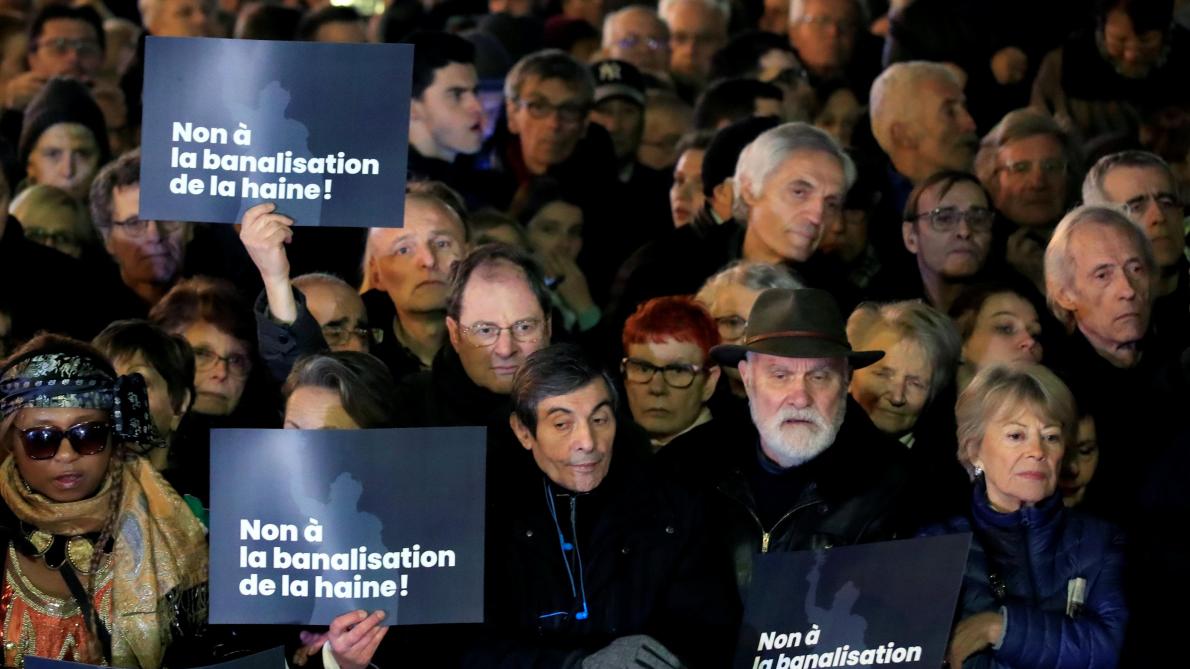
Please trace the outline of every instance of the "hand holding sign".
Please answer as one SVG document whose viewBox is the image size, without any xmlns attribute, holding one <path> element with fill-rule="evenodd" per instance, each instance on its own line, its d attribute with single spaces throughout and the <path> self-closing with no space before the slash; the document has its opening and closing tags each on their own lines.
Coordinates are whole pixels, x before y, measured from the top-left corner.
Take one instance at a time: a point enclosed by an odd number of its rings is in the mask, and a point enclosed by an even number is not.
<svg viewBox="0 0 1190 669">
<path fill-rule="evenodd" d="M 961 667 L 967 658 L 989 646 L 996 643 L 1002 634 L 1004 622 L 1002 614 L 996 612 L 986 612 L 971 616 L 962 620 L 955 628 L 947 653 L 948 664 L 956 668 Z"/>
<path fill-rule="evenodd" d="M 264 203 L 252 207 L 245 212 L 240 224 L 240 238 L 251 259 L 261 274 L 271 315 L 280 322 L 291 323 L 297 319 L 297 309 L 290 282 L 290 265 L 284 246 L 292 242 L 294 220 L 276 212 L 276 204 Z"/>
<path fill-rule="evenodd" d="M 383 611 L 375 611 L 369 616 L 366 611 L 358 610 L 341 615 L 332 622 L 329 631 L 320 635 L 303 631 L 300 638 L 305 646 L 298 652 L 306 657 L 313 656 L 321 650 L 324 644 L 330 644 L 332 654 L 341 669 L 361 669 L 369 665 L 380 643 L 386 635 L 389 628 L 379 626 L 385 617 Z M 299 666 L 305 664 L 304 657 Z"/>
</svg>

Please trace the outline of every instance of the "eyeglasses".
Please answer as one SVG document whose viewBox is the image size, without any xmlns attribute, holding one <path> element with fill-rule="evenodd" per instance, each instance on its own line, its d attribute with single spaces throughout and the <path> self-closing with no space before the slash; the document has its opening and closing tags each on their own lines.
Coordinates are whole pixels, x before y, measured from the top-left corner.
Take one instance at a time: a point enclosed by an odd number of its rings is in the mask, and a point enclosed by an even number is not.
<svg viewBox="0 0 1190 669">
<path fill-rule="evenodd" d="M 748 320 L 737 315 L 731 315 L 714 318 L 722 340 L 737 340 L 744 336 Z"/>
<path fill-rule="evenodd" d="M 55 56 L 64 57 L 71 51 L 76 51 L 80 57 L 97 57 L 102 54 L 102 50 L 97 42 L 93 40 L 58 37 L 56 38 L 47 38 L 40 40 L 37 44 L 37 50 L 46 50 Z"/>
<path fill-rule="evenodd" d="M 805 15 L 798 21 L 814 28 L 817 30 L 822 30 L 833 26 L 840 32 L 851 32 L 855 30 L 857 26 L 855 20 L 838 18 L 822 15 Z"/>
<path fill-rule="evenodd" d="M 624 50 L 633 49 L 642 44 L 650 51 L 660 51 L 664 49 L 668 46 L 667 42 L 659 39 L 642 37 L 638 35 L 633 34 L 624 37 L 616 42 L 617 46 Z"/>
<path fill-rule="evenodd" d="M 228 356 L 222 356 L 205 347 L 194 347 L 196 370 L 204 372 L 209 371 L 219 362 L 225 363 L 229 374 L 238 377 L 246 376 L 251 369 L 252 365 L 250 358 L 244 354 L 234 353 Z"/>
<path fill-rule="evenodd" d="M 58 452 L 63 438 L 68 439 L 74 451 L 81 456 L 95 455 L 104 451 L 107 447 L 112 428 L 107 422 L 88 422 L 74 425 L 64 431 L 57 427 L 49 426 L 35 427 L 18 431 L 24 448 L 26 456 L 33 460 L 46 460 L 54 458 Z"/>
<path fill-rule="evenodd" d="M 181 229 L 184 223 L 179 221 L 158 221 L 144 220 L 134 217 L 119 221 L 113 221 L 113 225 L 119 226 L 128 237 L 137 238 L 142 237 L 147 231 L 150 224 L 153 223 L 157 224 L 158 233 L 162 235 L 171 234 Z"/>
<path fill-rule="evenodd" d="M 1032 173 L 1035 165 L 1039 165 L 1042 174 L 1046 176 L 1052 176 L 1065 173 L 1067 168 L 1067 164 L 1065 160 L 1060 158 L 1047 158 L 1035 163 L 1034 161 L 1028 160 L 1015 161 L 1010 163 L 1005 164 L 999 167 L 999 171 L 1005 171 L 1014 176 L 1024 176 Z"/>
<path fill-rule="evenodd" d="M 30 228 L 25 231 L 25 236 L 31 241 L 47 246 L 56 248 L 69 247 L 76 247 L 80 246 L 80 242 L 73 234 L 61 232 L 57 232 L 41 228 Z"/>
<path fill-rule="evenodd" d="M 1155 202 L 1160 209 L 1177 213 L 1183 212 L 1183 202 L 1177 197 L 1169 193 L 1158 193 L 1154 195 L 1144 195 L 1133 198 L 1124 203 L 1123 206 L 1129 215 L 1135 217 L 1142 216 L 1149 208 L 1151 203 Z"/>
<path fill-rule="evenodd" d="M 585 119 L 590 109 L 589 105 L 574 103 L 565 103 L 556 105 L 541 99 L 526 100 L 517 100 L 517 104 L 528 111 L 529 115 L 535 119 L 544 119 L 552 114 L 556 113 L 559 120 L 566 123 L 578 123 Z"/>
<path fill-rule="evenodd" d="M 782 70 L 772 79 L 770 83 L 780 85 L 795 86 L 801 82 L 809 82 L 809 74 L 805 69 L 798 67 L 790 67 Z"/>
<path fill-rule="evenodd" d="M 640 359 L 630 357 L 622 359 L 621 370 L 627 382 L 641 384 L 649 384 L 653 379 L 657 372 L 661 372 L 664 382 L 669 386 L 676 389 L 682 389 L 690 387 L 699 373 L 706 368 L 700 365 L 676 364 L 661 367 Z"/>
<path fill-rule="evenodd" d="M 961 220 L 965 219 L 972 232 L 987 232 L 991 230 L 994 220 L 994 213 L 989 209 L 982 207 L 972 207 L 966 210 L 960 210 L 956 207 L 951 206 L 937 208 L 925 213 L 918 214 L 913 220 L 927 218 L 935 231 L 939 233 L 948 233 L 954 231 Z"/>
<path fill-rule="evenodd" d="M 323 326 L 321 330 L 327 344 L 331 346 L 340 346 L 346 344 L 353 337 L 366 343 L 377 344 L 383 342 L 383 330 L 376 328 L 357 327 L 353 328 L 341 326 Z"/>
<path fill-rule="evenodd" d="M 524 319 L 506 327 L 501 327 L 491 323 L 477 323 L 471 326 L 462 327 L 461 332 L 471 345 L 477 347 L 487 347 L 495 345 L 502 331 L 508 330 L 514 341 L 521 343 L 533 343 L 539 341 L 543 335 L 544 323 L 539 319 Z"/>
</svg>

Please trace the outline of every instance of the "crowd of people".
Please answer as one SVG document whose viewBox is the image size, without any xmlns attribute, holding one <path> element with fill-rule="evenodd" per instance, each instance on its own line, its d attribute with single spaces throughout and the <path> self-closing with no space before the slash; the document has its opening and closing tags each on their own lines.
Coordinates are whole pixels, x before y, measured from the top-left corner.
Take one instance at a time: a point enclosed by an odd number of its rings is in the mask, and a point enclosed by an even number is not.
<svg viewBox="0 0 1190 669">
<path fill-rule="evenodd" d="M 0 7 L 0 204 L 0 486 L 0 634 L 6 667 L 33 655 L 121 667 L 198 666 L 283 643 L 292 664 L 348 669 L 440 666 L 608 668 L 729 667 L 757 555 L 962 532 L 974 534 L 946 658 L 952 668 L 1172 667 L 1185 615 L 1190 446 L 1190 268 L 1183 194 L 1190 192 L 1190 3 L 1172 0 L 661 0 L 657 4 L 624 0 L 393 0 L 375 16 L 314 0 L 91 0 L 61 5 L 11 0 Z M 349 612 L 321 630 L 206 624 L 212 428 L 356 429 L 486 426 L 485 624 L 388 628 L 381 612 Z M 409 126 L 360 129 L 409 135 L 405 205 L 386 228 L 304 227 L 278 203 L 256 203 L 235 226 L 141 219 L 139 126 L 146 36 L 402 43 L 414 45 Z"/>
</svg>

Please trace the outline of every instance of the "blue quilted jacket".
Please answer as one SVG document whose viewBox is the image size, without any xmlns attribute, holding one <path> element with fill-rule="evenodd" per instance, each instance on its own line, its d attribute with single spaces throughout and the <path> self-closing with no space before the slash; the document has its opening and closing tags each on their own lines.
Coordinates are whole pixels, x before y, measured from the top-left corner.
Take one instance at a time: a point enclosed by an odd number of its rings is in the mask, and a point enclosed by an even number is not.
<svg viewBox="0 0 1190 669">
<path fill-rule="evenodd" d="M 1117 667 L 1127 615 L 1122 586 L 1123 542 L 1120 533 L 1110 524 L 1065 508 L 1058 493 L 1034 506 L 1006 514 L 995 511 L 989 504 L 982 477 L 975 485 L 971 515 L 925 529 L 924 535 L 970 532 L 974 534 L 962 590 L 958 620 L 986 611 L 1003 611 L 1007 619 L 1000 646 L 974 655 L 963 664 L 963 669 L 1099 669 Z M 1070 616 L 1067 611 L 1068 587 L 1077 578 L 1085 579 L 1085 602 Z"/>
</svg>

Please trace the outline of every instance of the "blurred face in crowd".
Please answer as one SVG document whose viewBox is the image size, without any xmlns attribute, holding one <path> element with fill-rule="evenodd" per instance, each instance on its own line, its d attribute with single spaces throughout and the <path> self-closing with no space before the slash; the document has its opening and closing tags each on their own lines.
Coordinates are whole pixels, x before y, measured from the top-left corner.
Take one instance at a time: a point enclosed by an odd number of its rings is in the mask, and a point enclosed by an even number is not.
<svg viewBox="0 0 1190 669">
<path fill-rule="evenodd" d="M 652 11 L 645 8 L 633 8 L 619 13 L 607 26 L 608 33 L 605 38 L 607 57 L 631 63 L 643 71 L 661 73 L 668 71 L 670 59 L 669 38 L 665 25 Z"/>
<path fill-rule="evenodd" d="M 916 342 L 891 329 L 885 328 L 864 345 L 865 349 L 885 351 L 885 356 L 872 365 L 855 371 L 850 386 L 850 394 L 864 409 L 872 421 L 881 431 L 898 437 L 912 430 L 928 400 L 934 371 L 924 348 Z"/>
<path fill-rule="evenodd" d="M 32 241 L 48 246 L 76 258 L 80 257 L 87 239 L 82 232 L 89 223 L 76 208 L 59 202 L 47 201 L 36 202 L 18 197 L 13 205 L 12 212 L 22 224 L 26 237 Z"/>
<path fill-rule="evenodd" d="M 822 75 L 834 72 L 846 66 L 850 60 L 855 43 L 858 21 L 854 0 L 803 0 L 804 12 L 800 18 L 791 20 L 788 31 L 790 41 L 797 50 L 807 68 L 816 73 Z"/>
<path fill-rule="evenodd" d="M 510 418 L 510 423 L 522 446 L 531 452 L 538 467 L 557 485 L 567 490 L 581 493 L 593 491 L 604 479 L 610 466 L 616 429 L 616 423 L 610 392 L 603 378 L 596 378 L 580 388 L 567 394 L 541 399 L 536 408 L 537 427 L 531 432 L 515 415 Z"/>
<path fill-rule="evenodd" d="M 986 261 L 992 238 L 992 215 L 984 192 L 977 184 L 967 181 L 951 183 L 948 190 L 946 182 L 936 184 L 921 194 L 917 209 L 920 217 L 915 221 L 903 223 L 903 238 L 906 248 L 917 257 L 917 264 L 923 277 L 940 277 L 947 280 L 961 280 L 973 276 L 982 269 Z"/>
<path fill-rule="evenodd" d="M 85 21 L 76 19 L 58 18 L 43 23 L 42 33 L 30 47 L 28 58 L 29 70 L 46 78 L 61 76 L 75 77 L 89 82 L 98 74 L 104 62 L 104 54 L 94 27 Z"/>
<path fill-rule="evenodd" d="M 530 0 L 489 0 L 488 7 L 490 13 L 507 13 L 513 16 L 527 16 L 533 13 L 534 3 Z"/>
<path fill-rule="evenodd" d="M 764 31 L 779 35 L 787 34 L 789 15 L 789 0 L 763 0 L 764 11 L 759 21 L 758 28 Z"/>
<path fill-rule="evenodd" d="M 1117 9 L 1107 13 L 1102 30 L 1103 47 L 1108 60 L 1118 73 L 1126 77 L 1135 78 L 1145 77 L 1159 63 L 1165 47 L 1165 34 L 1160 29 L 1137 34 L 1131 19 L 1124 11 Z"/>
<path fill-rule="evenodd" d="M 638 154 L 638 160 L 649 168 L 660 170 L 666 170 L 672 167 L 677 159 L 676 147 L 682 136 L 693 128 L 692 114 L 691 110 L 667 104 L 663 105 L 647 105 L 645 112 L 645 126 Z"/>
<path fill-rule="evenodd" d="M 421 97 L 413 99 L 411 106 L 411 123 L 421 125 L 432 140 L 438 156 L 450 160 L 459 154 L 473 154 L 479 151 L 483 138 L 484 111 L 477 95 L 478 77 L 473 64 L 451 63 L 434 71 L 433 81 L 423 92 Z"/>
<path fill-rule="evenodd" d="M 1098 465 L 1099 451 L 1094 420 L 1090 415 L 1080 417 L 1075 445 L 1073 449 L 1068 449 L 1064 455 L 1062 469 L 1059 476 L 1058 487 L 1062 491 L 1064 504 L 1069 507 L 1079 504 L 1085 496 L 1086 487 L 1091 481 Z"/>
<path fill-rule="evenodd" d="M 58 123 L 51 126 L 40 135 L 29 156 L 27 169 L 31 183 L 51 185 L 68 192 L 80 202 L 86 201 L 91 183 L 99 168 L 99 148 L 93 133 L 85 126 L 75 123 Z"/>
<path fill-rule="evenodd" d="M 207 0 L 149 0 L 143 5 L 149 10 L 144 18 L 144 22 L 150 34 L 161 37 L 201 37 L 207 35 L 210 7 Z"/>
<path fill-rule="evenodd" d="M 971 333 L 963 343 L 962 356 L 965 362 L 974 366 L 976 371 L 990 365 L 1000 363 L 1040 363 L 1043 352 L 1040 342 L 1041 326 L 1036 310 L 1030 302 L 1015 293 L 1007 292 L 993 295 L 986 299 L 976 315 Z"/>
<path fill-rule="evenodd" d="M 329 348 L 333 351 L 347 351 L 368 352 L 370 345 L 370 338 L 366 310 L 360 295 L 348 286 L 327 281 L 307 281 L 298 286 L 305 297 L 308 310 L 318 323 Z"/>
<path fill-rule="evenodd" d="M 118 375 L 138 373 L 144 378 L 146 384 L 151 418 L 159 434 L 168 441 L 179 425 L 190 404 L 189 391 L 185 392 L 183 397 L 175 398 L 170 395 L 167 381 L 155 367 L 148 363 L 143 354 L 138 352 L 133 355 L 123 357 L 113 360 L 113 366 Z"/>
<path fill-rule="evenodd" d="M 846 263 L 850 263 L 863 253 L 868 244 L 868 212 L 862 209 L 845 209 L 834 226 L 829 226 L 819 247 L 822 252 L 837 256 Z"/>
<path fill-rule="evenodd" d="M 440 202 L 418 197 L 406 199 L 404 228 L 372 229 L 369 234 L 370 255 L 368 268 L 372 286 L 387 293 L 399 312 L 426 312 L 444 310 L 450 271 L 465 253 L 465 231 L 459 220 Z"/>
<path fill-rule="evenodd" d="M 1183 225 L 1184 213 L 1182 203 L 1175 186 L 1164 171 L 1156 167 L 1132 167 L 1120 166 L 1112 169 L 1104 176 L 1103 191 L 1109 201 L 1124 206 L 1130 218 L 1140 225 L 1152 244 L 1157 265 L 1162 268 L 1176 266 L 1183 255 L 1185 246 Z"/>
<path fill-rule="evenodd" d="M 846 88 L 840 88 L 831 94 L 814 120 L 814 125 L 831 134 L 843 147 L 850 147 L 855 126 L 862 113 L 862 109 L 854 93 Z"/>
<path fill-rule="evenodd" d="M 1151 307 L 1152 277 L 1144 262 L 1143 254 L 1128 234 L 1114 227 L 1089 222 L 1076 228 L 1070 238 L 1069 248 L 1073 266 L 1072 279 L 1069 285 L 1059 290 L 1055 301 L 1063 308 L 1073 313 L 1079 328 L 1097 350 L 1109 350 L 1139 341 L 1148 329 Z"/>
<path fill-rule="evenodd" d="M 644 128 L 644 110 L 642 106 L 633 101 L 623 98 L 612 98 L 597 103 L 590 115 L 590 120 L 604 127 L 611 136 L 617 161 L 633 161 L 642 139 Z"/>
<path fill-rule="evenodd" d="M 626 395 L 633 418 L 653 439 L 668 440 L 690 427 L 698 418 L 705 404 L 714 392 L 719 374 L 718 366 L 706 367 L 706 358 L 699 344 L 667 337 L 662 342 L 631 343 L 626 350 L 627 356 L 623 364 Z"/>
<path fill-rule="evenodd" d="M 750 259 L 771 262 L 789 261 L 805 262 L 816 250 L 825 230 L 841 213 L 846 187 L 843 167 L 838 158 L 825 152 L 804 150 L 790 153 L 775 171 L 771 171 L 757 196 L 754 184 L 741 184 L 741 195 L 749 208 L 746 235 L 754 240 Z M 745 253 L 749 253 L 749 242 L 745 239 Z"/>
<path fill-rule="evenodd" d="M 840 358 L 788 358 L 763 354 L 749 353 L 746 360 L 739 362 L 739 369 L 747 394 L 752 418 L 760 435 L 762 450 L 769 459 L 783 468 L 798 466 L 811 460 L 827 449 L 834 441 L 845 414 L 848 379 L 846 362 Z"/>
<path fill-rule="evenodd" d="M 329 388 L 313 386 L 298 386 L 290 395 L 285 405 L 284 429 L 356 429 L 360 427 L 344 408 L 339 393 Z"/>
<path fill-rule="evenodd" d="M 1007 143 L 998 151 L 993 193 L 996 207 L 1010 220 L 1020 225 L 1033 226 L 1048 226 L 1057 221 L 1064 212 L 1067 199 L 1067 164 L 1061 143 L 1052 135 L 1035 135 Z"/>
<path fill-rule="evenodd" d="M 114 446 L 112 442 L 109 412 L 95 409 L 69 408 L 26 408 L 18 411 L 9 432 L 11 440 L 9 445 L 18 471 L 28 487 L 57 503 L 75 502 L 89 498 L 97 492 L 105 479 Z M 91 439 L 103 438 L 107 445 L 102 451 L 89 455 L 81 455 L 70 440 L 64 437 L 57 445 L 57 453 L 48 459 L 34 459 L 29 456 L 30 451 L 22 434 L 25 430 L 35 430 L 28 438 L 37 445 L 49 439 L 53 429 L 66 433 L 76 426 L 89 425 Z M 101 426 L 108 426 L 105 437 Z"/>
<path fill-rule="evenodd" d="M 677 0 L 669 6 L 667 15 L 663 17 L 669 29 L 670 35 L 669 45 L 671 53 L 670 68 L 673 73 L 694 81 L 703 81 L 709 75 L 712 55 L 727 42 L 727 25 L 724 17 L 701 0 Z"/>
<path fill-rule="evenodd" d="M 604 12 L 603 5 L 603 0 L 563 0 L 562 5 L 563 13 L 566 17 L 583 19 L 592 26 L 598 29 L 602 28 Z"/>
<path fill-rule="evenodd" d="M 674 169 L 673 180 L 669 195 L 671 211 L 675 227 L 681 227 L 691 222 L 702 209 L 705 199 L 701 175 L 705 149 L 688 149 L 682 153 Z"/>
<path fill-rule="evenodd" d="M 105 240 L 105 248 L 120 268 L 121 276 L 126 285 L 149 284 L 159 286 L 170 286 L 179 275 L 184 257 L 185 244 L 189 241 L 191 230 L 189 225 L 174 221 L 140 221 L 139 216 L 139 183 L 126 186 L 118 186 L 112 190 L 112 225 Z"/>
<path fill-rule="evenodd" d="M 1024 506 L 1032 506 L 1053 494 L 1057 484 L 1057 475 L 1065 451 L 1061 425 L 1039 407 L 1027 404 L 1015 403 L 1001 407 L 987 421 L 982 439 L 976 444 L 968 444 L 972 463 L 983 470 L 986 478 L 988 498 L 994 509 L 1003 512 L 1013 512 Z"/>
<path fill-rule="evenodd" d="M 198 321 L 179 332 L 190 344 L 194 350 L 196 367 L 194 411 L 201 414 L 220 416 L 232 414 L 239 402 L 252 366 L 249 345 L 208 322 Z"/>
<path fill-rule="evenodd" d="M 912 137 L 912 149 L 916 159 L 922 166 L 920 179 L 945 169 L 971 171 L 979 141 L 974 120 L 966 109 L 966 101 L 961 87 L 951 80 L 942 78 L 930 78 L 920 82 L 913 94 L 917 110 L 916 115 L 907 134 Z"/>
<path fill-rule="evenodd" d="M 541 79 L 535 75 L 525 79 L 519 92 L 519 99 L 507 101 L 508 126 L 510 131 L 519 137 L 522 155 L 530 172 L 536 175 L 544 174 L 549 167 L 563 162 L 569 158 L 586 130 L 589 103 L 578 88 L 561 79 Z"/>
<path fill-rule="evenodd" d="M 550 328 L 548 319 L 522 270 L 508 262 L 500 261 L 477 268 L 472 274 L 463 290 L 458 321 L 448 316 L 446 320 L 451 344 L 455 349 L 469 378 L 478 385 L 498 394 L 508 394 L 511 390 L 513 377 L 529 355 L 549 344 Z"/>
<path fill-rule="evenodd" d="M 761 291 L 752 289 L 740 284 L 727 284 L 718 289 L 711 304 L 704 305 L 715 320 L 723 344 L 741 344 L 751 310 Z"/>
<path fill-rule="evenodd" d="M 563 201 L 555 201 L 544 205 L 529 222 L 527 228 L 528 237 L 533 251 L 543 255 L 555 255 L 573 261 L 577 259 L 582 248 L 583 214 L 581 209 L 574 205 Z"/>
<path fill-rule="evenodd" d="M 366 27 L 363 21 L 333 21 L 324 24 L 318 28 L 313 37 L 313 41 L 325 43 L 367 43 Z"/>
</svg>

